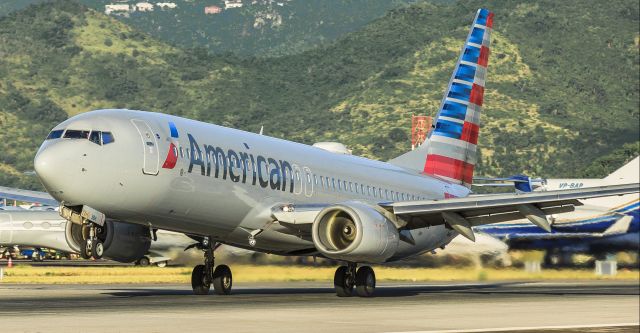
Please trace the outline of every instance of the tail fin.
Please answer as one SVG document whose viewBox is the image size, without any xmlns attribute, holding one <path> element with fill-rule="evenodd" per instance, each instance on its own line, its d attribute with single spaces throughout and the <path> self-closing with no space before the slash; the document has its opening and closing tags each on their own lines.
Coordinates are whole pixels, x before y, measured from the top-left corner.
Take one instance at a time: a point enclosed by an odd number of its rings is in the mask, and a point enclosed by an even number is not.
<svg viewBox="0 0 640 333">
<path fill-rule="evenodd" d="M 632 160 L 609 175 L 604 178 L 609 184 L 621 184 L 636 183 L 640 181 L 640 176 L 638 173 L 640 166 L 640 157 L 637 157 Z"/>
<path fill-rule="evenodd" d="M 484 88 L 486 76 L 493 19 L 493 13 L 485 9 L 479 9 L 477 13 L 463 49 L 447 88 L 435 121 L 435 127 L 429 137 L 426 161 L 423 172 L 428 175 L 439 177 L 454 183 L 470 187 L 472 183 L 473 172 L 476 161 L 476 147 L 478 139 L 480 113 L 483 102 Z"/>
</svg>

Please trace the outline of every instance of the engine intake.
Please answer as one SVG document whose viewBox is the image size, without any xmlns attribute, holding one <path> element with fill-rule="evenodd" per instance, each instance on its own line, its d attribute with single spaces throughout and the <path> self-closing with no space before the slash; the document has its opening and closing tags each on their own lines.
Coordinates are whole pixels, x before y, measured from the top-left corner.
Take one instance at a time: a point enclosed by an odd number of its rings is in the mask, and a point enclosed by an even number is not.
<svg viewBox="0 0 640 333">
<path fill-rule="evenodd" d="M 390 220 L 372 206 L 356 201 L 350 201 L 323 209 L 317 216 L 313 224 L 312 231 L 313 242 L 317 249 L 325 256 L 332 259 L 366 263 L 379 263 L 384 262 L 394 254 L 398 247 L 399 235 L 396 227 Z"/>
<path fill-rule="evenodd" d="M 128 263 L 137 261 L 148 253 L 151 243 L 150 233 L 148 228 L 144 226 L 111 220 L 106 220 L 97 237 L 103 242 L 104 248 L 104 253 L 103 257 L 120 262 Z M 65 236 L 68 244 L 75 252 L 80 252 L 82 242 L 84 242 L 82 225 L 69 222 L 66 225 Z"/>
</svg>

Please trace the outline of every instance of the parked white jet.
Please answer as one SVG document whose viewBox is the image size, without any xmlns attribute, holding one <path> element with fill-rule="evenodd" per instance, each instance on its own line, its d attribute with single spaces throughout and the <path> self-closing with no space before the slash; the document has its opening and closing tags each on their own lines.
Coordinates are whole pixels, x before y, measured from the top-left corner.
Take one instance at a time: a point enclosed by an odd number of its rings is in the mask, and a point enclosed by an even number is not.
<svg viewBox="0 0 640 333">
<path fill-rule="evenodd" d="M 56 126 L 42 145 L 35 158 L 35 170 L 49 193 L 63 204 L 59 212 L 77 228 L 84 254 L 100 257 L 105 250 L 103 240 L 113 233 L 140 235 L 156 228 L 177 231 L 200 237 L 206 263 L 193 268 L 192 285 L 195 294 L 207 294 L 212 283 L 217 294 L 229 294 L 232 286 L 232 271 L 225 265 L 214 266 L 213 252 L 219 243 L 282 255 L 314 254 L 346 262 L 335 272 L 334 283 L 338 296 L 351 296 L 354 286 L 359 296 L 371 296 L 375 288 L 375 273 L 368 265 L 356 269 L 358 263 L 383 263 L 401 259 L 438 248 L 448 243 L 459 233 L 474 240 L 472 226 L 527 217 L 537 225 L 548 225 L 545 215 L 572 210 L 580 198 L 614 195 L 638 191 L 638 184 L 530 194 L 468 197 L 473 175 L 493 16 L 488 10 L 480 9 L 477 14 L 447 89 L 427 145 L 385 163 L 265 136 L 164 114 L 125 110 L 100 110 L 77 115 Z M 119 222 L 133 223 L 119 229 Z"/>
<path fill-rule="evenodd" d="M 47 248 L 67 253 L 79 253 L 81 249 L 78 245 L 78 234 L 74 235 L 66 220 L 54 211 L 40 211 L 22 210 L 20 211 L 0 211 L 0 248 L 17 245 L 23 247 Z M 177 248 L 181 251 L 196 242 L 184 234 L 165 231 L 157 231 L 157 239 L 153 242 L 148 232 L 143 238 L 133 240 L 134 243 L 147 244 L 147 247 L 137 246 L 132 248 L 126 245 L 132 243 L 131 239 L 121 239 L 127 234 L 121 233 L 111 233 L 109 238 L 104 238 L 104 246 L 108 248 L 108 257 L 113 260 L 126 263 L 135 262 L 141 265 L 154 264 L 163 268 L 172 258 L 168 255 Z M 123 226 L 122 222 L 117 226 Z"/>
</svg>

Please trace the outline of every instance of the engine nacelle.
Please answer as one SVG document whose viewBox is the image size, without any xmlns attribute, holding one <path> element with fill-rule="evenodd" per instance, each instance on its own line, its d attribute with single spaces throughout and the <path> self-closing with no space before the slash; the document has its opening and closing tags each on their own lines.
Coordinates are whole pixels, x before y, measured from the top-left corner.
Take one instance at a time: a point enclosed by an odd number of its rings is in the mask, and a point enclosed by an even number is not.
<svg viewBox="0 0 640 333">
<path fill-rule="evenodd" d="M 104 248 L 104 258 L 126 263 L 137 261 L 148 253 L 151 243 L 149 228 L 145 226 L 110 220 L 106 220 L 97 237 L 103 242 Z M 67 222 L 65 234 L 68 245 L 76 252 L 80 252 L 82 242 L 84 242 L 83 237 L 83 226 L 75 223 Z"/>
<path fill-rule="evenodd" d="M 312 227 L 312 235 L 314 244 L 319 251 L 328 258 L 353 262 L 370 263 L 383 263 L 397 251 L 399 240 L 399 234 L 395 225 L 379 211 L 367 204 L 355 200 L 324 208 L 317 216 Z"/>
</svg>

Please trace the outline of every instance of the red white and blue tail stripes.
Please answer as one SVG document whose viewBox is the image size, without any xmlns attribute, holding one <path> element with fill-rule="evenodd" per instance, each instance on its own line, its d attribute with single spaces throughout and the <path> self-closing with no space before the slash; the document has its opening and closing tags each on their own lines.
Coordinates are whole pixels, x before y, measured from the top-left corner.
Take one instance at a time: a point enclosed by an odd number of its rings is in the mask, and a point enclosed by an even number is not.
<svg viewBox="0 0 640 333">
<path fill-rule="evenodd" d="M 489 53 L 490 39 L 493 21 L 493 13 L 485 9 L 479 9 L 446 91 L 437 116 L 434 129 L 430 135 L 427 156 L 424 168 L 425 174 L 444 179 L 453 183 L 460 184 L 470 187 L 472 182 L 474 167 L 476 163 L 476 148 L 479 132 L 480 116 L 483 100 Z"/>
</svg>

